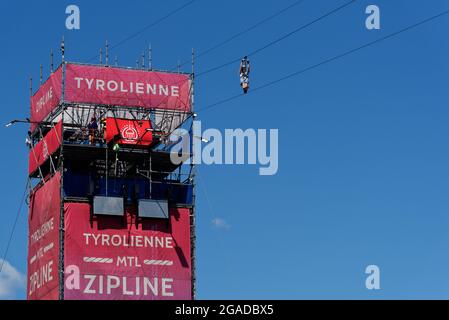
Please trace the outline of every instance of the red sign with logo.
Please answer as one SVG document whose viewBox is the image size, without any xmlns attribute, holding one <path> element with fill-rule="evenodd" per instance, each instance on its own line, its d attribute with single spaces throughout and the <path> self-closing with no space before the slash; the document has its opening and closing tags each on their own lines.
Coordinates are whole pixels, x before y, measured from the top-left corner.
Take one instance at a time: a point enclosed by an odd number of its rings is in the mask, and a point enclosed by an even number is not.
<svg viewBox="0 0 449 320">
<path fill-rule="evenodd" d="M 150 145 L 153 141 L 153 135 L 151 131 L 151 122 L 148 120 L 131 120 L 127 119 L 107 118 L 106 121 L 105 140 L 108 142 L 112 140 L 116 137 L 118 138 L 117 142 L 120 144 L 141 145 L 146 146 Z"/>
<path fill-rule="evenodd" d="M 29 222 L 28 263 L 27 290 L 27 299 L 32 300 L 57 300 L 59 296 L 59 279 L 58 275 L 59 247 L 60 195 L 60 173 L 58 172 L 32 195 L 30 203 L 28 222 Z"/>
<path fill-rule="evenodd" d="M 185 112 L 190 111 L 190 79 L 188 75 L 182 74 L 156 72 L 141 70 L 135 70 L 113 67 L 102 67 L 71 64 L 67 64 L 66 68 L 65 97 L 65 102 L 76 103 L 87 103 L 117 106 L 167 109 Z"/>
<path fill-rule="evenodd" d="M 59 105 L 61 97 L 62 87 L 62 69 L 60 66 L 48 79 L 33 96 L 31 99 L 31 115 L 30 119 L 32 123 L 31 124 L 31 132 L 37 127 L 37 123 L 32 122 L 41 122 Z"/>
<path fill-rule="evenodd" d="M 90 214 L 90 205 L 85 203 L 65 203 L 65 286 L 64 291 L 65 299 L 88 299 L 103 300 L 128 299 L 151 300 L 177 299 L 186 300 L 191 299 L 190 220 L 190 210 L 183 208 L 170 209 L 170 221 L 151 219 L 140 219 L 136 221 L 135 209 L 130 208 L 126 209 L 126 217 L 96 216 L 92 221 Z"/>
<path fill-rule="evenodd" d="M 33 173 L 40 166 L 47 160 L 50 155 L 57 151 L 61 144 L 62 132 L 62 122 L 59 122 L 45 135 L 43 139 L 36 144 L 29 152 L 29 174 Z"/>
</svg>

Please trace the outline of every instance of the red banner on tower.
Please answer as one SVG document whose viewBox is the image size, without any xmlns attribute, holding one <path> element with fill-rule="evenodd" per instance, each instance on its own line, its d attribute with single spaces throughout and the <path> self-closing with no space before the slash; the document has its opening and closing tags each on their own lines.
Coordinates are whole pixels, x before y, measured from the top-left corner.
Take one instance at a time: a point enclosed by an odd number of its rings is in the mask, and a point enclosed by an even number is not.
<svg viewBox="0 0 449 320">
<path fill-rule="evenodd" d="M 61 174 L 58 172 L 32 195 L 30 202 L 28 222 L 29 222 L 28 263 L 27 290 L 27 299 L 32 300 L 57 300 L 59 296 L 59 279 L 58 275 L 59 247 L 60 197 L 60 186 Z"/>
<path fill-rule="evenodd" d="M 191 91 L 191 81 L 189 75 L 185 74 L 137 70 L 114 67 L 79 65 L 66 63 L 64 87 L 64 102 L 82 104 L 98 104 L 112 106 L 135 107 L 162 109 L 188 113 L 191 109 L 190 99 Z M 31 99 L 31 131 L 35 130 L 39 122 L 43 121 L 61 102 L 63 82 L 62 67 L 59 67 L 38 90 Z"/>
<path fill-rule="evenodd" d="M 62 69 L 60 66 L 47 80 L 33 96 L 31 99 L 31 108 L 30 112 L 31 116 L 30 118 L 31 122 L 31 131 L 34 131 L 38 124 L 35 122 L 41 122 L 59 105 L 61 97 L 62 87 Z"/>
<path fill-rule="evenodd" d="M 33 173 L 40 166 L 56 151 L 58 150 L 61 144 L 62 134 L 62 122 L 59 122 L 45 135 L 43 139 L 36 144 L 29 152 L 29 174 Z"/>
<path fill-rule="evenodd" d="M 90 205 L 85 203 L 65 203 L 65 286 L 64 291 L 65 299 L 121 300 L 125 299 L 152 300 L 177 299 L 186 300 L 191 299 L 190 221 L 190 210 L 178 208 L 170 210 L 170 220 L 144 219 L 136 220 L 135 209 L 126 209 L 126 217 L 96 216 L 91 220 Z"/>
<path fill-rule="evenodd" d="M 131 107 L 153 108 L 174 110 L 182 112 L 190 111 L 190 79 L 188 75 L 184 74 L 155 72 L 142 70 L 135 70 L 113 67 L 86 66 L 86 65 L 67 64 L 66 69 L 65 96 L 64 101 L 71 103 L 84 103 Z"/>
</svg>

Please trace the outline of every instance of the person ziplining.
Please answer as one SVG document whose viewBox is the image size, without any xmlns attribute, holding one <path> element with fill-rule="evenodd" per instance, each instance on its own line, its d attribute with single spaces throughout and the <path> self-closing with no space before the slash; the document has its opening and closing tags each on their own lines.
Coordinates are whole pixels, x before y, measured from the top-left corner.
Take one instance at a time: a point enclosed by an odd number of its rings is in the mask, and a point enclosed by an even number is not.
<svg viewBox="0 0 449 320">
<path fill-rule="evenodd" d="M 240 76 L 240 84 L 245 94 L 248 92 L 249 88 L 249 79 L 250 67 L 250 63 L 247 56 L 246 56 L 241 60 L 239 72 Z"/>
</svg>

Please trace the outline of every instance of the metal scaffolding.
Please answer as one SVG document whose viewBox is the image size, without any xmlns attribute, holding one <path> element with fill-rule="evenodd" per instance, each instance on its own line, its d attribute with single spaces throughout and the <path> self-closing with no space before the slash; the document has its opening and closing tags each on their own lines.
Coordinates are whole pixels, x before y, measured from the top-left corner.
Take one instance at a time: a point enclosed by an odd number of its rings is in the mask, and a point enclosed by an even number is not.
<svg viewBox="0 0 449 320">
<path fill-rule="evenodd" d="M 88 103 L 69 103 L 64 101 L 66 67 L 64 41 L 61 42 L 62 63 L 62 95 L 60 104 L 30 133 L 31 143 L 30 150 L 34 151 L 33 147 L 40 141 L 44 140 L 45 135 L 58 123 L 62 123 L 59 150 L 49 156 L 45 162 L 39 165 L 37 169 L 29 174 L 30 179 L 39 181 L 30 192 L 36 189 L 59 170 L 61 174 L 59 240 L 59 299 L 64 300 L 64 261 L 65 215 L 64 206 L 67 201 L 88 201 L 87 198 L 74 198 L 64 194 L 64 177 L 67 169 L 80 168 L 91 175 L 105 177 L 107 191 L 110 179 L 143 177 L 149 181 L 150 197 L 154 184 L 164 184 L 170 187 L 183 186 L 192 186 L 192 203 L 188 205 L 182 204 L 178 205 L 190 208 L 190 242 L 191 289 L 192 299 L 196 299 L 196 258 L 195 201 L 195 169 L 193 149 L 184 154 L 183 162 L 179 164 L 173 164 L 170 160 L 170 149 L 173 144 L 169 139 L 173 132 L 179 128 L 184 127 L 191 131 L 195 117 L 194 110 L 194 53 L 192 49 L 192 71 L 190 75 L 189 97 L 191 108 L 189 112 L 157 108 L 129 107 Z M 93 137 L 88 128 L 89 121 L 94 118 L 99 119 L 126 119 L 132 121 L 149 121 L 152 126 L 154 141 L 150 147 L 144 148 L 137 145 L 123 146 L 118 150 L 112 150 L 111 143 L 106 142 L 101 128 L 96 130 Z M 149 49 L 147 71 L 152 70 L 151 47 Z M 142 67 L 145 68 L 145 56 L 142 55 Z M 51 60 L 51 71 L 53 74 L 53 54 Z M 108 51 L 106 51 L 106 63 L 108 63 Z M 185 161 L 189 161 L 189 165 L 184 165 Z"/>
</svg>

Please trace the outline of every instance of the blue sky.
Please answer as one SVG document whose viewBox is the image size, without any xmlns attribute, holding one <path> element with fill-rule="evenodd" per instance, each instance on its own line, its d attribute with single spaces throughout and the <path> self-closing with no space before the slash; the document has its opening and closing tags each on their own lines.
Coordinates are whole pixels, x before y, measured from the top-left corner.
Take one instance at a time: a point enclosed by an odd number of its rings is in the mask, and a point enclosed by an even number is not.
<svg viewBox="0 0 449 320">
<path fill-rule="evenodd" d="M 279 128 L 279 170 L 276 176 L 259 176 L 257 167 L 249 165 L 203 166 L 199 167 L 197 249 L 198 299 L 232 298 L 281 299 L 321 298 L 327 299 L 449 298 L 449 149 L 447 143 L 449 114 L 447 85 L 449 46 L 447 39 L 448 16 L 329 64 L 199 114 L 204 128 Z M 40 63 L 48 76 L 50 47 L 57 51 L 61 36 L 65 34 L 67 59 L 82 62 L 96 55 L 106 39 L 114 44 L 188 1 L 127 1 L 125 5 L 106 1 L 48 1 L 0 1 L 1 71 L 0 83 L 2 102 L 0 123 L 29 115 L 29 75 L 33 76 L 36 89 Z M 258 86 L 331 57 L 448 9 L 448 1 L 360 0 L 346 9 L 252 57 L 252 86 Z M 110 56 L 118 55 L 120 65 L 132 66 L 145 48 L 152 42 L 154 68 L 168 69 L 190 57 L 191 48 L 202 51 L 295 1 L 215 1 L 197 0 L 194 4 L 115 49 Z M 196 61 L 198 72 L 242 56 L 334 8 L 346 1 L 305 0 L 302 4 Z M 26 127 L 16 126 L 9 128 L 1 127 L 3 183 L 0 187 L 3 220 L 0 226 L 0 249 L 3 254 L 21 197 L 26 179 L 27 151 L 24 142 Z M 240 93 L 236 64 L 196 79 L 196 109 Z M 21 274 L 26 274 L 27 220 L 23 211 L 6 260 Z M 365 290 L 365 266 L 377 264 L 381 271 L 381 291 Z M 372 3 L 381 8 L 381 30 L 369 31 L 365 28 L 365 8 Z M 79 5 L 81 12 L 81 30 L 65 30 L 65 7 L 70 4 Z M 9 297 L 25 298 L 24 289 L 15 283 Z M 220 218 L 225 224 L 213 225 Z"/>
</svg>

